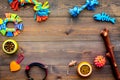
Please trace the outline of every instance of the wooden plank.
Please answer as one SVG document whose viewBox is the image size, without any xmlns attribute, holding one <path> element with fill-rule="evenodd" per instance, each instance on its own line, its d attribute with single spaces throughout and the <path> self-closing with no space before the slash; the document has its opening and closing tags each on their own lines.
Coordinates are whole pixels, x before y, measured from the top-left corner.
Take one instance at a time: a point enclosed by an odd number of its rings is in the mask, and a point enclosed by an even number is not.
<svg viewBox="0 0 120 80">
<path fill-rule="evenodd" d="M 119 39 L 120 31 L 119 27 L 120 23 L 120 10 L 119 12 L 120 6 L 120 0 L 98 0 L 100 1 L 100 5 L 96 8 L 96 11 L 92 11 L 84 10 L 79 16 L 79 17 L 74 19 L 70 17 L 69 12 L 68 14 L 68 9 L 73 7 L 76 4 L 80 6 L 84 4 L 86 0 L 49 0 L 51 7 L 51 13 L 49 18 L 46 22 L 39 23 L 33 20 L 33 5 L 31 6 L 25 6 L 25 8 L 22 7 L 19 11 L 15 11 L 11 10 L 9 5 L 8 4 L 7 0 L 3 0 L 5 1 L 0 1 L 0 13 L 1 11 L 0 17 L 4 18 L 4 13 L 9 12 L 16 13 L 22 17 L 24 25 L 24 30 L 19 36 L 15 37 L 12 38 L 18 41 L 20 47 L 22 47 L 25 51 L 24 56 L 25 54 L 25 58 L 21 64 L 22 68 L 20 71 L 13 73 L 12 74 L 9 70 L 9 64 L 12 60 L 16 60 L 17 56 L 17 54 L 12 55 L 12 56 L 4 54 L 1 48 L 0 51 L 0 80 L 26 80 L 26 75 L 25 77 L 24 70 L 26 65 L 32 62 L 41 62 L 48 66 L 49 74 L 47 80 L 115 80 L 113 76 L 109 61 L 107 58 L 107 62 L 104 68 L 100 69 L 98 69 L 94 66 L 93 61 L 95 56 L 100 55 L 104 55 L 105 57 L 105 52 L 106 52 L 103 41 L 100 35 L 100 31 L 104 28 L 107 27 L 110 31 L 110 36 L 112 43 L 115 47 L 114 52 L 115 50 L 115 54 L 116 60 L 119 68 L 120 70 L 120 37 Z M 87 78 L 83 78 L 77 75 L 76 70 L 77 66 L 69 68 L 68 67 L 68 63 L 72 60 L 77 60 L 78 62 L 87 61 L 91 64 L 93 68 L 93 72 L 91 76 Z M 117 23 L 114 25 L 110 23 L 94 21 L 92 17 L 94 13 L 102 12 L 100 11 L 104 11 L 108 13 L 112 16 L 117 18 Z M 32 71 L 32 76 L 37 80 L 41 79 L 41 73 L 38 68 L 34 68 Z M 2 42 L 9 38 L 0 35 L 0 49 L 2 45 Z M 72 32 L 68 35 L 66 35 L 65 32 L 70 32 L 68 31 Z M 9 27 L 13 26 L 13 24 L 8 24 Z M 61 75 L 61 79 L 56 78 Z M 45 1 L 43 0 L 38 0 L 41 1 Z M 69 74 L 66 73 L 69 71 Z"/>
<path fill-rule="evenodd" d="M 84 42 L 78 42 L 74 41 L 76 42 L 19 42 L 19 46 L 23 48 L 25 51 L 25 57 L 24 62 L 21 63 L 23 64 L 27 64 L 33 62 L 39 61 L 43 63 L 46 63 L 48 65 L 68 65 L 68 63 L 72 60 L 77 60 L 79 62 L 83 61 L 87 61 L 91 63 L 92 65 L 93 63 L 94 58 L 98 55 L 105 55 L 106 50 L 105 49 L 103 42 L 95 42 L 91 41 L 93 42 L 88 41 Z M 0 60 L 1 61 L 3 62 L 0 63 L 1 67 L 2 65 L 6 65 L 6 64 L 8 65 L 11 60 L 15 60 L 17 56 L 17 54 L 12 56 L 4 54 L 2 50 L 0 50 L 1 55 Z M 115 47 L 115 56 L 118 64 L 120 64 L 120 58 L 119 60 L 120 54 L 119 56 L 120 52 L 120 46 L 119 44 L 120 42 L 115 42 L 113 43 Z M 109 64 L 108 61 L 107 64 Z"/>
<path fill-rule="evenodd" d="M 86 41 L 91 40 L 89 41 L 93 40 L 96 40 L 101 41 L 100 32 L 103 28 L 107 27 L 110 31 L 111 40 L 116 40 L 116 41 L 120 40 L 119 35 L 120 33 L 119 28 L 120 22 L 119 24 L 120 18 L 116 18 L 118 19 L 118 22 L 114 25 L 110 23 L 103 22 L 99 22 L 95 21 L 91 18 L 87 18 L 83 17 L 79 19 L 74 21 L 75 20 L 71 21 L 73 20 L 69 18 L 49 18 L 46 22 L 40 23 L 35 22 L 32 18 L 23 18 L 24 24 L 24 29 L 22 33 L 16 37 L 14 37 L 12 38 L 18 41 L 77 41 L 88 40 Z M 8 37 L 0 36 L 0 41 L 4 41 Z M 67 36 L 65 32 L 66 32 L 70 31 L 68 30 L 72 30 L 70 34 L 68 35 Z M 8 24 L 8 27 L 13 26 L 13 24 Z"/>
<path fill-rule="evenodd" d="M 69 8 L 71 8 L 75 5 L 81 6 L 82 5 L 85 3 L 85 0 L 74 0 L 76 1 L 70 0 L 48 0 L 50 3 L 51 9 L 50 7 L 51 11 L 50 17 L 54 17 L 52 16 L 56 17 L 65 16 L 70 17 L 69 13 L 68 12 Z M 98 13 L 102 11 L 104 11 L 108 13 L 112 16 L 119 16 L 120 14 L 119 10 L 120 8 L 120 4 L 119 6 L 120 1 L 118 0 L 99 0 L 100 4 L 96 9 L 95 11 L 91 11 L 85 10 L 82 12 L 81 11 L 80 17 L 83 16 L 87 16 L 91 17 L 93 14 Z M 34 12 L 33 11 L 33 5 L 31 6 L 27 6 L 24 8 L 22 8 L 18 11 L 17 12 L 10 9 L 10 7 L 7 1 L 8 0 L 3 0 L 5 1 L 0 1 L 0 6 L 1 4 L 0 8 L 0 12 L 1 12 L 0 16 L 3 16 L 4 13 L 9 12 L 13 12 L 18 14 L 22 17 L 33 17 Z M 38 0 L 41 1 L 43 2 L 43 0 Z"/>
<path fill-rule="evenodd" d="M 106 65 L 104 68 L 100 69 L 93 68 L 93 72 L 91 76 L 87 78 L 83 78 L 77 75 L 76 71 L 76 67 L 69 68 L 65 66 L 48 66 L 48 69 L 49 73 L 47 78 L 49 79 L 47 80 L 53 79 L 51 80 L 55 80 L 58 76 L 61 76 L 61 80 L 69 80 L 67 79 L 73 80 L 73 79 L 77 80 L 82 79 L 80 80 L 88 79 L 92 80 L 91 79 L 95 80 L 98 79 L 103 79 L 104 76 L 105 79 L 114 80 L 113 74 L 112 73 L 112 69 L 111 71 L 110 66 Z M 24 73 L 25 68 L 26 67 L 22 65 L 23 68 L 18 72 L 14 73 L 12 73 L 10 72 L 8 67 L 10 66 L 2 66 L 1 69 L 5 71 L 2 71 L 1 78 L 2 76 L 2 80 L 9 80 L 7 79 L 11 80 L 15 79 L 19 80 L 23 80 L 27 78 L 26 77 Z M 37 79 L 41 79 L 40 75 L 41 76 L 40 72 L 41 72 L 36 66 L 32 71 L 31 75 L 36 79 L 39 80 Z M 5 74 L 7 75 L 4 75 Z"/>
</svg>

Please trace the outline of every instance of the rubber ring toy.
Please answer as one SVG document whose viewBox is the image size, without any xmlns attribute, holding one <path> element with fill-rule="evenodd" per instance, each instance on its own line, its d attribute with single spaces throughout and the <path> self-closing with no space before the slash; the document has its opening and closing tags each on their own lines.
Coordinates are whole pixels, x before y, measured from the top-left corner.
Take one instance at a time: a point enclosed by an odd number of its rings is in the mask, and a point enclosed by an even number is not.
<svg viewBox="0 0 120 80">
<path fill-rule="evenodd" d="M 16 36 L 20 34 L 20 31 L 24 30 L 23 29 L 23 24 L 19 22 L 22 22 L 22 20 L 17 14 L 9 13 L 5 13 L 6 18 L 5 19 L 1 19 L 0 17 L 0 33 L 4 36 L 11 37 Z M 7 23 L 9 23 L 10 22 L 14 23 L 14 28 L 9 28 L 7 27 Z"/>
<path fill-rule="evenodd" d="M 34 19 L 38 22 L 44 21 L 48 19 L 48 16 L 50 12 L 49 6 L 50 8 L 48 1 L 46 1 L 42 4 L 43 3 L 36 1 L 38 0 L 8 0 L 8 2 L 13 10 L 17 11 L 18 10 L 20 6 L 24 6 L 24 5 L 29 3 L 30 4 L 34 4 L 35 6 L 33 8 L 34 12 L 35 10 Z"/>
<path fill-rule="evenodd" d="M 11 39 L 7 39 L 9 40 L 5 40 L 2 45 L 2 50 L 7 54 L 14 54 L 18 49 L 18 44 L 15 40 Z"/>
<path fill-rule="evenodd" d="M 88 77 L 92 72 L 92 66 L 87 62 L 82 62 L 80 63 L 79 64 L 77 70 L 78 74 L 83 77 Z"/>
<path fill-rule="evenodd" d="M 34 80 L 30 75 L 29 73 L 32 67 L 36 66 L 44 70 L 45 74 L 44 78 L 41 80 L 46 80 L 48 72 L 48 71 L 45 65 L 37 62 L 33 62 L 35 63 L 32 63 L 26 66 L 25 73 L 28 79 L 29 80 Z"/>
</svg>

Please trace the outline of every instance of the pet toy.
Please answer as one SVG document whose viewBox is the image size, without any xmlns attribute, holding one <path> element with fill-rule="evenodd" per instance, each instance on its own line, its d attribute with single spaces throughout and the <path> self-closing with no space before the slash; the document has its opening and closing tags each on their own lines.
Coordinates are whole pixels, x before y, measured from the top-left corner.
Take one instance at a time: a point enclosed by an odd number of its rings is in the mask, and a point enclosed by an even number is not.
<svg viewBox="0 0 120 80">
<path fill-rule="evenodd" d="M 26 66 L 25 73 L 28 79 L 29 80 L 34 80 L 30 75 L 30 71 L 32 67 L 36 66 L 42 69 L 43 69 L 43 70 L 45 73 L 45 75 L 43 79 L 41 80 L 46 80 L 46 79 L 48 72 L 48 71 L 45 65 L 37 62 L 33 62 L 35 63 L 32 63 Z"/>
<path fill-rule="evenodd" d="M 24 58 L 24 56 L 21 52 L 18 56 L 17 60 L 15 61 L 11 61 L 10 66 L 10 71 L 13 72 L 19 71 L 21 68 L 20 64 Z"/>
<path fill-rule="evenodd" d="M 100 56 L 95 57 L 94 64 L 97 65 L 95 66 L 100 68 L 103 67 L 105 65 L 106 61 L 105 57 L 104 57 L 100 55 Z"/>
<path fill-rule="evenodd" d="M 23 30 L 23 24 L 19 23 L 22 22 L 21 18 L 16 14 L 11 13 L 7 13 L 5 14 L 6 18 L 2 20 L 0 17 L 0 33 L 4 36 L 10 37 L 17 36 L 19 34 L 21 33 L 19 32 Z M 8 28 L 7 25 L 8 22 L 13 22 L 14 24 L 14 28 Z"/>
<path fill-rule="evenodd" d="M 2 50 L 7 54 L 14 54 L 18 49 L 18 44 L 15 40 L 11 39 L 7 39 L 9 40 L 5 40 L 2 45 Z"/>
<path fill-rule="evenodd" d="M 116 78 L 116 80 L 120 80 L 120 71 L 118 70 L 118 66 L 115 59 L 113 48 L 114 48 L 110 41 L 109 33 L 108 29 L 105 28 L 105 29 L 101 31 L 101 35 L 104 41 L 107 53 L 106 55 L 109 59 L 113 70 Z"/>
<path fill-rule="evenodd" d="M 75 66 L 77 63 L 77 61 L 76 60 L 72 60 L 69 64 L 69 67 Z"/>
<path fill-rule="evenodd" d="M 50 12 L 49 5 L 48 1 L 47 1 L 42 4 L 43 3 L 36 1 L 38 0 L 8 0 L 9 3 L 12 9 L 16 11 L 19 9 L 19 6 L 23 6 L 28 3 L 30 4 L 34 4 L 35 6 L 33 8 L 35 12 L 34 17 L 34 19 L 38 22 L 44 21 L 48 19 L 48 16 Z"/>
<path fill-rule="evenodd" d="M 116 19 L 109 16 L 107 13 L 103 12 L 101 13 L 95 14 L 93 17 L 94 19 L 98 21 L 102 21 L 111 22 L 113 24 L 117 23 L 116 22 Z"/>
<path fill-rule="evenodd" d="M 75 6 L 71 9 L 69 9 L 69 12 L 71 16 L 76 17 L 80 14 L 80 12 L 84 10 L 86 8 L 89 10 L 95 10 L 95 5 L 96 7 L 99 3 L 98 0 L 86 0 L 86 3 L 82 6 L 81 7 Z"/>
<path fill-rule="evenodd" d="M 77 70 L 78 74 L 83 77 L 87 77 L 90 76 L 91 72 L 92 74 L 92 66 L 87 62 L 82 62 L 80 63 L 79 64 Z"/>
</svg>

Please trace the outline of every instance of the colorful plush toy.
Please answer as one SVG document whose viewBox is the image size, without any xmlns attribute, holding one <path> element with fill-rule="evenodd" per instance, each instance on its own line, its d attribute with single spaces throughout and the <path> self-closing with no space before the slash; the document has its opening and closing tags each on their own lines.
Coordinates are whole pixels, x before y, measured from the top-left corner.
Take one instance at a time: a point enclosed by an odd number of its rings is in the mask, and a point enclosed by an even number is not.
<svg viewBox="0 0 120 80">
<path fill-rule="evenodd" d="M 105 65 L 106 61 L 105 57 L 104 57 L 100 55 L 100 56 L 95 57 L 94 64 L 97 65 L 95 66 L 100 68 L 103 67 Z"/>
<path fill-rule="evenodd" d="M 98 0 L 86 0 L 86 3 L 82 6 L 80 8 L 77 6 L 75 6 L 71 9 L 69 9 L 69 12 L 71 16 L 76 17 L 80 14 L 80 12 L 84 10 L 86 8 L 89 10 L 95 10 L 95 5 L 96 7 L 99 3 Z"/>
<path fill-rule="evenodd" d="M 0 33 L 4 36 L 10 37 L 17 36 L 20 32 L 21 31 L 23 30 L 23 24 L 19 23 L 23 21 L 22 20 L 17 14 L 9 13 L 7 13 L 5 14 L 6 18 L 5 19 L 1 19 L 0 17 Z M 14 24 L 14 28 L 8 28 L 7 25 L 8 22 L 13 22 Z"/>
<path fill-rule="evenodd" d="M 95 14 L 93 17 L 94 19 L 98 21 L 102 21 L 111 22 L 113 24 L 117 23 L 116 22 L 116 19 L 109 16 L 107 13 L 103 12 L 101 13 Z"/>
<path fill-rule="evenodd" d="M 18 10 L 20 6 L 23 6 L 28 3 L 30 4 L 34 4 L 35 6 L 33 8 L 35 12 L 34 17 L 34 19 L 38 22 L 44 21 L 48 19 L 48 16 L 50 12 L 49 5 L 48 1 L 47 1 L 42 4 L 43 3 L 36 1 L 38 0 L 8 0 L 9 3 L 12 9 L 16 11 L 17 10 Z"/>
</svg>

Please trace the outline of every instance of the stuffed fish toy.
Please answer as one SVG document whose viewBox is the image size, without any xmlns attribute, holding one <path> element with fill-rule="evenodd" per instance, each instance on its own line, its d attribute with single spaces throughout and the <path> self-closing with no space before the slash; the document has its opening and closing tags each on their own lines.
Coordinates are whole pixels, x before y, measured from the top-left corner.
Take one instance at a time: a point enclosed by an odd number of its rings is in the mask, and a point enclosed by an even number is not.
<svg viewBox="0 0 120 80">
<path fill-rule="evenodd" d="M 96 14 L 92 17 L 96 20 L 99 21 L 112 22 L 110 23 L 114 24 L 116 23 L 116 19 L 109 16 L 107 13 L 103 12 L 101 13 Z"/>
</svg>

